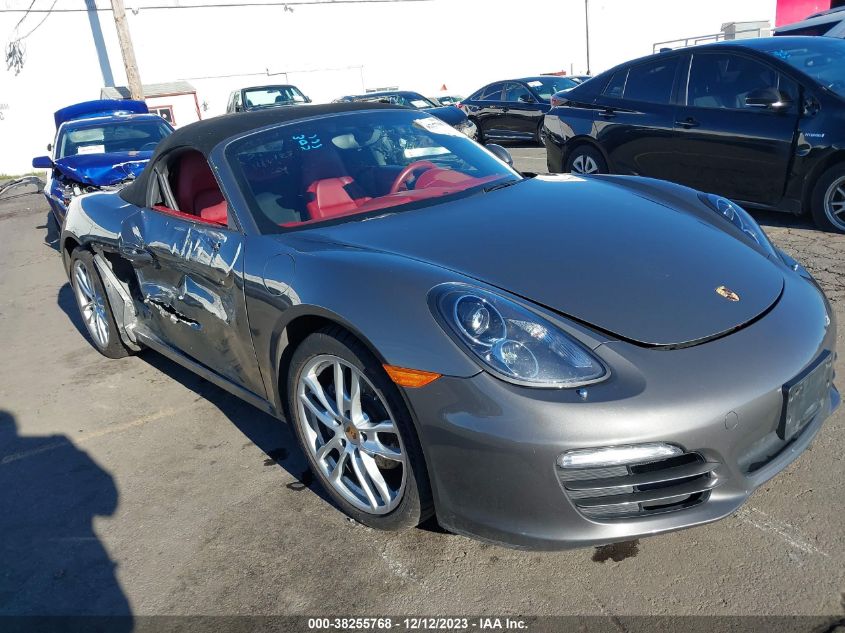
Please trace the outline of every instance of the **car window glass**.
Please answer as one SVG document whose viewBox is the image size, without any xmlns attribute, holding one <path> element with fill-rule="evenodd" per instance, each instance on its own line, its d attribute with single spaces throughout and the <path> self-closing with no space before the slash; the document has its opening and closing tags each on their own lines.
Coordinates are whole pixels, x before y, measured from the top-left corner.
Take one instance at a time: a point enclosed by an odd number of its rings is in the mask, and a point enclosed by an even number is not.
<svg viewBox="0 0 845 633">
<path fill-rule="evenodd" d="M 56 159 L 72 156 L 89 154 L 122 153 L 154 150 L 158 142 L 170 134 L 172 130 L 162 120 L 130 120 L 105 123 L 75 124 L 64 127 L 57 142 Z"/>
<path fill-rule="evenodd" d="M 501 100 L 501 95 L 503 87 L 503 83 L 500 83 L 489 86 L 488 88 L 484 89 L 480 100 L 494 100 L 496 101 Z"/>
<path fill-rule="evenodd" d="M 571 89 L 578 85 L 578 82 L 569 77 L 557 76 L 549 76 L 547 77 L 535 78 L 527 81 L 528 86 L 543 100 L 549 100 L 553 94 L 565 90 Z"/>
<path fill-rule="evenodd" d="M 311 121 L 304 120 L 251 134 L 227 146 L 226 156 L 257 225 L 263 233 L 280 232 L 299 225 L 344 218 L 351 216 L 443 202 L 466 191 L 476 191 L 498 181 L 520 179 L 517 174 L 464 135 L 439 119 L 418 111 L 404 109 L 347 113 Z"/>
<path fill-rule="evenodd" d="M 808 26 L 797 29 L 791 29 L 788 34 L 790 36 L 825 36 L 837 23 L 823 23 L 815 25 Z"/>
<path fill-rule="evenodd" d="M 524 97 L 530 97 L 530 93 L 523 85 L 515 83 L 510 83 L 506 85 L 506 89 L 504 95 L 504 101 L 513 102 L 517 102 L 521 96 Z"/>
<path fill-rule="evenodd" d="M 696 107 L 731 109 L 744 109 L 748 107 L 745 102 L 747 96 L 753 91 L 767 88 L 779 89 L 781 81 L 779 73 L 769 66 L 743 56 L 728 54 L 698 54 L 693 57 L 687 93 L 687 104 Z M 788 93 L 795 90 L 795 84 L 784 78 L 784 91 Z"/>
<path fill-rule="evenodd" d="M 614 73 L 607 85 L 603 93 L 606 96 L 614 98 L 622 98 L 628 73 L 627 68 Z"/>
<path fill-rule="evenodd" d="M 198 150 L 187 150 L 174 155 L 161 158 L 156 165 L 155 172 L 160 175 L 166 173 L 166 178 L 162 176 L 154 182 L 150 192 L 150 205 L 155 211 L 218 226 L 228 226 L 228 209 L 227 204 L 207 160 Z M 169 199 L 162 187 L 169 188 Z"/>
<path fill-rule="evenodd" d="M 245 92 L 245 97 L 251 107 L 265 107 L 280 104 L 305 103 L 305 97 L 295 86 L 270 86 L 262 88 L 254 89 Z"/>
<path fill-rule="evenodd" d="M 632 67 L 629 71 L 624 91 L 624 99 L 654 103 L 670 103 L 676 69 L 678 64 L 678 57 L 663 59 Z"/>
<path fill-rule="evenodd" d="M 776 37 L 770 42 L 766 41 L 765 46 L 760 48 L 769 54 L 811 78 L 827 89 L 841 96 L 845 96 L 845 40 L 829 37 L 815 37 L 798 40 Z"/>
</svg>

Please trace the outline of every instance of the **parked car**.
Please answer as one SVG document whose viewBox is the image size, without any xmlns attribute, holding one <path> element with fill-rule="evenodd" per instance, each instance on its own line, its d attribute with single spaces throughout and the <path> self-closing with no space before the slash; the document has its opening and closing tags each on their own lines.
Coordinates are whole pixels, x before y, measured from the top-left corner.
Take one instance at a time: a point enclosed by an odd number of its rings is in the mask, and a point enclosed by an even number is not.
<svg viewBox="0 0 845 633">
<path fill-rule="evenodd" d="M 433 100 L 413 91 L 382 91 L 359 95 L 349 95 L 339 98 L 336 102 L 378 102 L 399 105 L 428 112 L 447 123 L 470 138 L 476 139 L 478 133 L 475 125 L 459 108 L 449 105 L 443 106 L 439 105 Z"/>
<path fill-rule="evenodd" d="M 455 95 L 443 95 L 438 97 L 429 99 L 434 102 L 444 106 L 454 106 L 459 107 L 462 97 Z"/>
<path fill-rule="evenodd" d="M 562 90 L 553 94 L 550 99 L 550 109 L 563 105 L 567 98 L 567 94 L 574 86 Z"/>
<path fill-rule="evenodd" d="M 774 31 L 774 36 L 819 36 L 845 38 L 845 7 L 838 7 L 812 15 L 801 21 L 779 27 Z"/>
<path fill-rule="evenodd" d="M 832 382 L 837 326 L 823 293 L 803 267 L 775 248 L 747 212 L 725 199 L 661 181 L 623 177 L 521 176 L 483 148 L 428 113 L 385 104 L 346 103 L 275 109 L 211 119 L 180 128 L 160 145 L 145 172 L 120 193 L 95 193 L 73 200 L 61 238 L 63 257 L 85 327 L 95 347 L 109 358 L 150 347 L 292 426 L 316 479 L 338 507 L 364 525 L 384 529 L 410 528 L 433 514 L 444 528 L 492 541 L 533 548 L 575 547 L 638 538 L 710 522 L 734 513 L 753 492 L 805 451 L 840 398 Z"/>
<path fill-rule="evenodd" d="M 279 85 L 257 86 L 244 88 L 231 92 L 227 104 L 226 113 L 242 112 L 271 107 L 297 105 L 311 103 L 311 99 L 302 93 L 296 86 L 288 84 Z"/>
<path fill-rule="evenodd" d="M 550 108 L 550 99 L 553 94 L 565 89 L 575 87 L 578 83 L 568 77 L 550 76 L 539 76 L 512 80 L 495 82 L 480 89 L 461 102 L 461 108 L 478 129 L 479 143 L 488 140 L 527 140 L 543 144 L 543 117 Z"/>
<path fill-rule="evenodd" d="M 70 201 L 81 194 L 101 190 L 118 190 L 133 180 L 144 168 L 158 143 L 173 131 L 173 127 L 158 115 L 150 114 L 145 102 L 128 100 L 95 100 L 72 105 L 59 110 L 54 115 L 56 130 L 55 140 L 46 147 L 53 154 L 34 158 L 32 168 L 49 170 L 49 177 L 43 192 L 59 225 L 63 222 Z"/>
<path fill-rule="evenodd" d="M 661 178 L 719 194 L 754 207 L 799 213 L 809 210 L 818 226 L 826 230 L 845 231 L 845 42 L 834 38 L 780 37 L 723 42 L 659 54 L 623 64 L 569 91 L 564 103 L 546 116 L 548 169 L 553 172 L 633 174 Z"/>
</svg>

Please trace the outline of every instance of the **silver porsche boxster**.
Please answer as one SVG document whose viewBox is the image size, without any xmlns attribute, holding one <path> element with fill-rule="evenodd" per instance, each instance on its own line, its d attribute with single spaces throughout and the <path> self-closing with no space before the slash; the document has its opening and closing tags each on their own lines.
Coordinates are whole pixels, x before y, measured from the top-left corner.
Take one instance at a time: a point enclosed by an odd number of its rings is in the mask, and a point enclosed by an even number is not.
<svg viewBox="0 0 845 633">
<path fill-rule="evenodd" d="M 387 105 L 353 103 L 289 108 L 220 117 L 183 127 L 161 142 L 144 172 L 122 192 L 83 195 L 72 202 L 61 235 L 64 262 L 92 343 L 104 355 L 115 358 L 150 348 L 292 425 L 312 470 L 338 508 L 365 525 L 389 530 L 412 527 L 434 515 L 450 531 L 512 546 L 550 549 L 609 543 L 703 524 L 731 514 L 762 484 L 803 453 L 840 399 L 832 380 L 836 329 L 826 297 L 803 267 L 773 246 L 754 219 L 729 200 L 657 180 L 626 177 L 522 176 L 509 165 L 503 147 L 484 148 L 427 113 Z"/>
</svg>

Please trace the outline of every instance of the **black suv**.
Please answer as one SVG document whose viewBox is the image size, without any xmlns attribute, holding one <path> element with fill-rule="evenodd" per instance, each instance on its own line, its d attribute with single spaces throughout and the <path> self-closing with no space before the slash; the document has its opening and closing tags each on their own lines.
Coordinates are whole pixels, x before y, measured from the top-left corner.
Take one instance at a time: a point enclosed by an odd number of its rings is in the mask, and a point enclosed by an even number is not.
<svg viewBox="0 0 845 633">
<path fill-rule="evenodd" d="M 634 174 L 665 179 L 731 198 L 750 206 L 799 213 L 810 210 L 818 227 L 845 233 L 845 40 L 819 37 L 778 37 L 726 42 L 661 53 L 618 66 L 565 93 L 562 104 L 552 109 L 545 118 L 548 169 L 553 172 Z"/>
</svg>

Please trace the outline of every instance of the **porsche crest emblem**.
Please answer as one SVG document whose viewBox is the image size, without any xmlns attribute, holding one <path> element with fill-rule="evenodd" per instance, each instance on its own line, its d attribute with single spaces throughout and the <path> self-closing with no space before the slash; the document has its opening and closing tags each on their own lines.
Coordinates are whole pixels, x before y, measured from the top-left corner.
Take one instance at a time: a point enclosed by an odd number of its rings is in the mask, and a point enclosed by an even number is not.
<svg viewBox="0 0 845 633">
<path fill-rule="evenodd" d="M 715 289 L 715 291 L 717 294 L 726 299 L 733 302 L 737 302 L 740 301 L 740 296 L 736 293 L 725 286 L 720 286 Z"/>
</svg>

